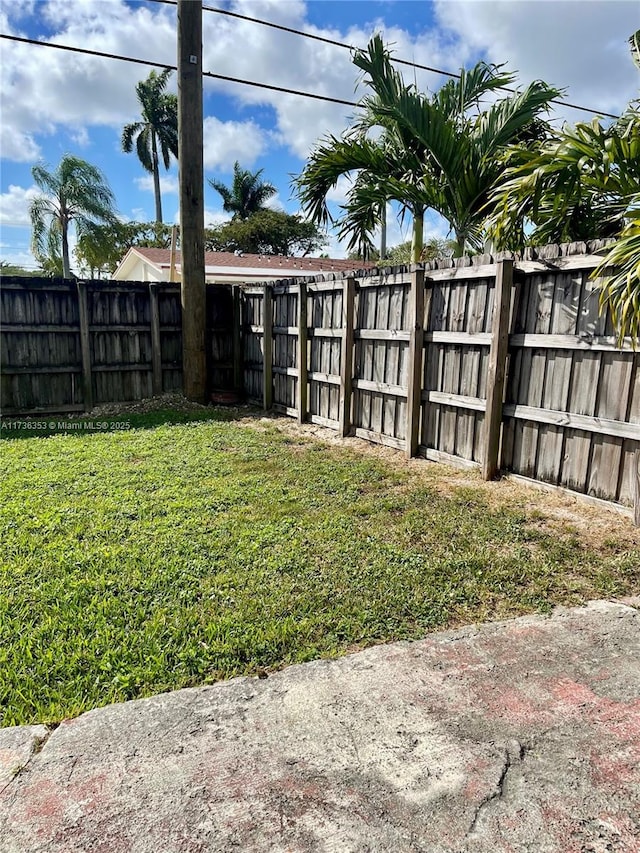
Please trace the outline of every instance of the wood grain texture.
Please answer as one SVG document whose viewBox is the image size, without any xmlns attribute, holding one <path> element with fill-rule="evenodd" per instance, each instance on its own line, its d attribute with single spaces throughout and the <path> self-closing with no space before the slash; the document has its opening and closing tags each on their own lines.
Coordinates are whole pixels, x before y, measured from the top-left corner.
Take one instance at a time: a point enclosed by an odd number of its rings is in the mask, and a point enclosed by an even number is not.
<svg viewBox="0 0 640 853">
<path fill-rule="evenodd" d="M 482 464 L 482 475 L 485 480 L 493 479 L 499 464 L 498 454 L 500 443 L 500 432 L 502 420 L 502 410 L 506 369 L 506 363 L 513 279 L 513 261 L 505 260 L 498 265 L 495 288 L 495 300 L 492 330 L 492 339 L 489 358 L 484 429 L 484 456 Z"/>
</svg>

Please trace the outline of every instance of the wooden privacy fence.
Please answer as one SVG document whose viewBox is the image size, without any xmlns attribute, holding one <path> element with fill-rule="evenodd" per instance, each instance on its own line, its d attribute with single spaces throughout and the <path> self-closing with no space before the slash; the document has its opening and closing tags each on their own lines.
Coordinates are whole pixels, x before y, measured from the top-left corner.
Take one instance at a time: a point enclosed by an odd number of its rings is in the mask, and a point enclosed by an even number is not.
<svg viewBox="0 0 640 853">
<path fill-rule="evenodd" d="M 484 256 L 433 269 L 427 265 L 324 279 L 291 280 L 243 289 L 244 388 L 249 399 L 280 412 L 431 459 L 481 467 L 487 478 L 498 469 L 630 506 L 639 487 L 640 413 L 639 357 L 628 340 L 618 348 L 609 319 L 598 312 L 598 283 L 589 277 L 599 260 L 584 244 L 530 250 L 523 258 Z"/>
<path fill-rule="evenodd" d="M 1 410 L 3 415 L 85 411 L 100 403 L 136 400 L 182 389 L 182 344 L 180 288 L 178 284 L 98 281 L 76 282 L 45 278 L 3 277 L 1 284 L 0 362 L 2 367 Z M 208 288 L 207 312 L 209 376 L 213 387 L 234 387 L 234 327 L 239 327 L 239 320 L 234 323 L 233 310 L 239 311 L 238 293 L 234 299 L 230 288 Z M 236 367 L 235 381 L 241 381 Z"/>
</svg>

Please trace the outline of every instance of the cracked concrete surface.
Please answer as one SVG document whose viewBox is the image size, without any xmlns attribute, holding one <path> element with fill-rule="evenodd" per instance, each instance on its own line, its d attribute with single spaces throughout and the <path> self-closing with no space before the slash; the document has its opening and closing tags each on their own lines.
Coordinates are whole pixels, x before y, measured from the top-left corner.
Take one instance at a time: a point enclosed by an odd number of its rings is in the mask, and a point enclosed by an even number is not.
<svg viewBox="0 0 640 853">
<path fill-rule="evenodd" d="M 633 853 L 640 850 L 640 618 L 637 603 L 594 602 L 589 606 L 431 635 L 422 641 L 380 646 L 337 660 L 293 666 L 266 679 L 241 679 L 99 709 L 63 723 L 49 734 L 43 726 L 0 730 L 0 852 L 5 853 L 203 853 L 207 851 L 385 851 L 439 853 Z"/>
</svg>

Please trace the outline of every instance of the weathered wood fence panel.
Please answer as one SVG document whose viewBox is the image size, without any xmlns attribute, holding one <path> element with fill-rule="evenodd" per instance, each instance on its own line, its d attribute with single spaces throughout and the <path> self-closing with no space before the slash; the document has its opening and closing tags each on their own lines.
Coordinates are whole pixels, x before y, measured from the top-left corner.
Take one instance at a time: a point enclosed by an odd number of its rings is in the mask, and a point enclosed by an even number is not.
<svg viewBox="0 0 640 853">
<path fill-rule="evenodd" d="M 339 425 L 339 411 L 341 366 L 342 314 L 344 285 L 342 280 L 323 283 L 310 283 L 307 288 L 308 348 L 308 380 L 309 384 L 307 417 L 310 422 L 331 427 L 337 429 Z"/>
<path fill-rule="evenodd" d="M 0 362 L 2 366 L 2 384 L 0 401 L 3 413 L 8 414 L 32 411 L 80 411 L 84 409 L 78 293 L 70 290 L 68 283 L 49 280 L 44 283 L 36 280 L 26 288 L 23 279 L 3 278 L 0 290 L 1 308 L 0 335 Z"/>
<path fill-rule="evenodd" d="M 241 378 L 238 374 L 238 360 L 240 355 L 234 329 L 239 327 L 240 319 L 238 315 L 239 307 L 235 290 L 231 287 L 217 287 L 211 286 L 207 288 L 206 299 L 207 323 L 206 335 L 207 347 L 207 367 L 208 387 L 214 392 L 241 391 Z"/>
<path fill-rule="evenodd" d="M 356 299 L 357 309 L 354 337 L 355 341 L 353 423 L 357 436 L 404 449 L 406 436 L 408 380 L 407 369 L 409 349 L 408 311 L 410 284 L 410 273 L 405 271 L 385 273 L 360 281 Z"/>
<path fill-rule="evenodd" d="M 278 411 L 391 446 L 435 460 L 480 467 L 488 477 L 498 469 L 600 498 L 631 504 L 636 487 L 635 454 L 640 447 L 640 359 L 628 342 L 618 348 L 609 320 L 598 312 L 598 284 L 589 277 L 598 260 L 584 244 L 528 251 L 523 258 L 508 256 L 497 262 L 490 256 L 416 268 L 356 273 L 346 277 L 311 278 L 302 284 L 292 280 L 243 291 L 246 395 L 265 404 L 261 309 L 265 292 L 271 293 L 273 407 Z M 300 370 L 308 381 L 300 388 Z"/>
<path fill-rule="evenodd" d="M 99 281 L 75 282 L 52 279 L 3 277 L 0 288 L 1 308 L 0 330 L 2 379 L 2 415 L 84 411 L 100 403 L 135 400 L 182 388 L 181 312 L 179 286 L 173 284 Z"/>
<path fill-rule="evenodd" d="M 298 306 L 299 296 L 298 289 L 282 288 L 274 288 L 273 301 L 273 324 L 272 328 L 273 344 L 273 401 L 274 409 L 296 417 L 298 413 L 297 405 L 299 364 L 298 339 Z"/>
<path fill-rule="evenodd" d="M 262 404 L 263 390 L 264 343 L 263 308 L 263 288 L 246 288 L 242 294 L 242 334 L 244 390 L 247 401 Z"/>
<path fill-rule="evenodd" d="M 424 265 L 237 287 L 210 287 L 207 308 L 210 387 L 243 390 L 248 400 L 283 413 L 438 460 L 479 467 L 490 477 L 496 469 L 630 506 L 638 493 L 637 454 L 640 449 L 640 356 L 628 342 L 618 347 L 609 320 L 598 312 L 598 283 L 591 278 L 601 243 L 528 250 L 524 257 L 462 259 Z M 181 311 L 178 285 L 166 283 L 69 282 L 5 277 L 2 281 L 2 414 L 84 410 L 93 403 L 131 400 L 182 387 Z"/>
</svg>

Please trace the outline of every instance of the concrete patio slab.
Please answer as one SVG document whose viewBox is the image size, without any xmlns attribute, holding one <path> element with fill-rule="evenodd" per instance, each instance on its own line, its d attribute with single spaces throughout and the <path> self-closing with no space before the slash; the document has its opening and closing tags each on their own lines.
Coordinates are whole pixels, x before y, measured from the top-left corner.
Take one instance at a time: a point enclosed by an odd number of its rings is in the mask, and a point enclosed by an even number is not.
<svg viewBox="0 0 640 853">
<path fill-rule="evenodd" d="M 265 679 L 244 678 L 94 710 L 45 733 L 40 726 L 0 730 L 0 850 L 4 853 L 190 853 L 210 851 L 420 851 L 431 853 L 619 853 L 640 851 L 640 614 L 633 602 L 595 602 L 583 608 L 559 609 L 550 617 L 533 616 L 435 634 L 417 642 L 380 646 L 339 659 L 292 666 Z"/>
</svg>

